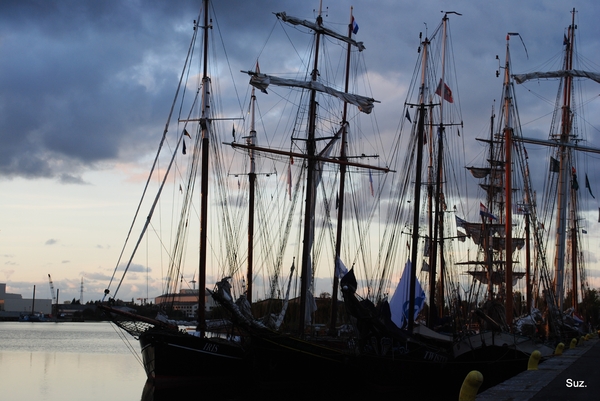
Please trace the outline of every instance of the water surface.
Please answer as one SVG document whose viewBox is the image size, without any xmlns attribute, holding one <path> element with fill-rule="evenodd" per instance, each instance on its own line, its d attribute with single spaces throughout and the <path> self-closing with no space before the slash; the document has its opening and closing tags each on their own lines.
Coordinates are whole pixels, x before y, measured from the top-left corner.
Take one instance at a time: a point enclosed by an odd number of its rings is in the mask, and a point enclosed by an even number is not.
<svg viewBox="0 0 600 401">
<path fill-rule="evenodd" d="M 0 398 L 4 401 L 22 401 L 26 400 L 53 401 L 67 401 L 71 400 L 92 401 L 108 400 L 121 401 L 140 400 L 146 380 L 146 376 L 139 360 L 140 355 L 138 342 L 131 337 L 121 338 L 121 332 L 109 323 L 54 323 L 0 322 L 0 385 L 2 394 Z"/>
</svg>

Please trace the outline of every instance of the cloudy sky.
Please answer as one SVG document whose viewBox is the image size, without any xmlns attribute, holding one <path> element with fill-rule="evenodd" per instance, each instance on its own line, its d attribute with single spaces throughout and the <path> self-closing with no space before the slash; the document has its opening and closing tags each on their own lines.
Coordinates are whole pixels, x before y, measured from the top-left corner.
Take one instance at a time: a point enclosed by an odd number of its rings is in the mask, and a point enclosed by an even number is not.
<svg viewBox="0 0 600 401">
<path fill-rule="evenodd" d="M 80 278 L 84 277 L 84 300 L 99 299 L 114 267 L 152 155 L 161 135 L 189 42 L 193 20 L 197 17 L 201 1 L 132 0 L 128 1 L 43 1 L 0 1 L 0 282 L 7 282 L 9 291 L 29 297 L 34 283 L 43 298 L 50 298 L 46 275 L 51 274 L 63 300 L 79 297 Z M 382 102 L 378 114 L 379 124 L 392 130 L 398 125 L 398 114 L 414 67 L 419 32 L 433 31 L 446 11 L 458 11 L 462 16 L 451 15 L 452 40 L 466 135 L 474 137 L 485 131 L 493 100 L 500 98 L 501 80 L 494 75 L 498 67 L 497 55 L 504 59 L 506 32 L 520 32 L 528 53 L 520 45 L 512 47 L 513 72 L 556 69 L 561 56 L 563 35 L 571 20 L 571 8 L 576 8 L 578 50 L 587 70 L 600 71 L 600 29 L 597 22 L 598 6 L 595 0 L 525 2 L 512 0 L 502 2 L 430 0 L 420 2 L 389 0 L 375 2 L 342 0 L 328 3 L 326 22 L 345 26 L 351 4 L 360 29 L 357 38 L 365 43 L 367 69 L 386 85 L 375 86 L 373 95 Z M 273 12 L 281 11 L 313 21 L 318 4 L 286 0 L 242 1 L 222 0 L 215 3 L 217 18 L 214 32 L 225 41 L 231 71 L 250 70 L 259 56 L 263 66 L 282 58 L 282 54 L 262 54 L 262 47 L 276 22 Z M 537 83 L 516 90 L 525 134 L 546 140 L 548 128 L 537 122 L 540 115 L 550 113 L 557 86 Z M 588 146 L 600 147 L 599 85 L 587 92 L 583 99 L 590 109 L 586 117 Z M 589 243 L 593 253 L 598 247 L 597 203 L 589 203 Z M 592 155 L 585 165 L 593 188 L 600 194 L 600 176 L 594 173 L 599 159 Z M 235 73 L 236 85 L 242 95 L 247 92 L 247 76 Z M 140 288 L 132 288 L 123 298 L 143 296 Z M 541 164 L 547 151 L 532 146 L 530 153 L 539 154 Z"/>
</svg>

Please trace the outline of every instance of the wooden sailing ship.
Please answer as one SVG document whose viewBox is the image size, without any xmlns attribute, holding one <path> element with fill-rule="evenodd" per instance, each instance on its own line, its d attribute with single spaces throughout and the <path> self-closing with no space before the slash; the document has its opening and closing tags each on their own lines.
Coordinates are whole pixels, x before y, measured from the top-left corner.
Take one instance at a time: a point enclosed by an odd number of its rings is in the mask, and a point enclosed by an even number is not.
<svg viewBox="0 0 600 401">
<path fill-rule="evenodd" d="M 209 178 L 217 122 L 222 118 L 213 111 L 212 84 L 206 68 L 210 27 L 207 4 L 193 34 L 204 33 L 202 82 L 194 106 L 200 104 L 200 116 L 182 118 L 175 152 L 181 151 L 188 135 L 193 144 L 194 165 L 191 169 L 185 197 L 191 199 L 196 173 L 200 173 L 199 255 L 197 328 L 191 335 L 170 322 L 137 316 L 117 308 L 115 297 L 118 288 L 106 296 L 113 299 L 104 307 L 121 327 L 140 340 L 146 373 L 150 379 L 189 378 L 213 385 L 230 383 L 235 372 L 250 372 L 236 380 L 244 386 L 263 388 L 326 385 L 332 395 L 345 391 L 355 394 L 356 389 L 331 386 L 332 381 L 361 383 L 360 390 L 367 394 L 396 391 L 409 385 L 427 388 L 432 373 L 443 376 L 450 386 L 459 386 L 466 371 L 474 369 L 485 371 L 487 386 L 525 369 L 527 357 L 535 349 L 543 349 L 537 341 L 510 332 L 512 324 L 512 282 L 527 273 L 513 272 L 513 250 L 528 239 L 513 241 L 512 200 L 513 148 L 521 153 L 522 138 L 514 138 L 519 128 L 513 114 L 514 109 L 508 47 L 503 94 L 504 101 L 501 127 L 489 141 L 503 151 L 489 156 L 493 166 L 486 171 L 503 182 L 504 201 L 487 198 L 481 216 L 481 222 L 466 229 L 447 205 L 455 195 L 449 191 L 445 171 L 448 138 L 462 128 L 462 120 L 447 120 L 445 111 L 454 101 L 444 68 L 430 70 L 428 56 L 432 39 L 439 40 L 444 53 L 449 12 L 433 35 L 421 41 L 419 80 L 414 86 L 416 97 L 407 101 L 401 115 L 409 133 L 406 159 L 397 164 L 409 173 L 387 183 L 392 190 L 388 220 L 375 261 L 358 255 L 350 258 L 354 267 L 345 275 L 342 260 L 369 247 L 363 243 L 344 255 L 344 230 L 349 219 L 346 215 L 348 170 L 359 171 L 372 182 L 371 172 L 386 172 L 395 169 L 356 162 L 348 151 L 349 109 L 369 114 L 375 103 L 374 98 L 349 93 L 349 62 L 352 52 L 365 50 L 363 44 L 351 38 L 356 28 L 352 15 L 345 36 L 327 28 L 320 9 L 315 23 L 277 12 L 278 20 L 311 32 L 315 39 L 310 72 L 305 79 L 281 78 L 255 70 L 249 72 L 252 87 L 265 92 L 275 86 L 291 88 L 307 100 L 301 125 L 293 131 L 294 144 L 287 150 L 257 145 L 254 117 L 254 88 L 252 94 L 252 121 L 246 141 L 225 143 L 250 158 L 248 202 L 249 206 L 246 267 L 241 274 L 238 245 L 222 247 L 235 270 L 224 271 L 211 294 L 228 314 L 225 329 L 216 334 L 206 314 L 204 291 L 207 285 L 209 210 L 214 205 L 226 209 L 227 201 L 210 201 Z M 301 245 L 298 274 L 293 267 L 288 279 L 280 269 L 286 256 L 278 255 L 272 283 L 285 282 L 288 294 L 294 277 L 299 278 L 298 317 L 281 326 L 286 307 L 273 319 L 262 319 L 252 313 L 255 278 L 255 221 L 261 219 L 253 214 L 258 174 L 255 163 L 260 154 L 289 161 L 287 166 L 291 176 L 292 167 L 302 170 L 303 204 L 298 240 Z M 482 309 L 477 330 L 464 312 L 453 270 L 460 262 L 452 258 L 451 243 L 460 227 L 484 252 L 477 264 L 483 268 L 468 274 L 487 285 L 487 296 L 507 302 L 498 319 Z M 324 237 L 317 237 L 318 204 L 337 204 L 336 228 L 327 264 L 332 279 L 331 314 L 326 336 L 316 336 L 311 323 L 314 301 L 314 272 L 319 262 L 317 246 Z M 326 85 L 320 77 L 320 43 L 326 38 L 347 47 L 343 89 Z M 333 166 L 339 173 L 334 198 L 318 197 L 323 185 L 325 166 Z M 338 335 L 338 295 L 340 291 L 354 327 L 347 335 Z M 418 319 L 419 304 L 425 304 L 425 291 L 417 291 L 418 268 L 427 266 L 427 319 Z M 399 268 L 406 265 L 407 301 L 390 295 L 399 276 Z M 323 106 L 330 101 L 337 110 L 326 129 L 331 136 L 323 138 Z M 180 277 L 181 247 L 172 252 L 173 281 Z M 186 231 L 190 214 L 189 202 L 182 215 L 179 231 Z M 410 312 L 398 319 L 397 301 Z M 285 250 L 287 241 L 281 240 L 271 247 Z M 496 213 L 501 220 L 501 227 L 489 219 Z M 428 214 L 424 220 L 420 207 L 425 203 Z M 144 231 L 157 204 L 154 200 Z M 290 220 L 283 220 L 282 226 L 289 232 Z M 538 225 L 534 214 L 530 211 L 531 225 Z M 430 245 L 426 264 L 421 256 Z M 408 240 L 401 231 L 410 226 Z M 531 211 L 533 204 L 522 204 Z"/>
</svg>

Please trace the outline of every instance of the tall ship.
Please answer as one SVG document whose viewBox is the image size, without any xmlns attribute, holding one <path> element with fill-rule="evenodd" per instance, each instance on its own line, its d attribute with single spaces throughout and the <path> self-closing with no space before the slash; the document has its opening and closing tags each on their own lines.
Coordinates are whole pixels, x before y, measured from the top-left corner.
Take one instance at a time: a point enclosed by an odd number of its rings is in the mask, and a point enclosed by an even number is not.
<svg viewBox="0 0 600 401">
<path fill-rule="evenodd" d="M 189 53 L 143 197 L 160 169 L 158 195 L 141 201 L 135 216 L 142 215 L 141 232 L 133 241 L 131 257 L 123 252 L 105 296 L 104 309 L 119 326 L 139 341 L 147 378 L 157 383 L 186 380 L 216 388 L 238 383 L 230 392 L 298 388 L 297 398 L 305 398 L 316 385 L 324 398 L 342 394 L 396 394 L 410 385 L 436 397 L 457 390 L 465 375 L 474 368 L 483 372 L 488 387 L 526 369 L 528 356 L 537 349 L 544 357 L 551 354 L 550 342 L 564 338 L 565 324 L 546 259 L 547 245 L 536 203 L 516 105 L 513 76 L 511 69 L 508 35 L 499 118 L 492 116 L 484 166 L 468 167 L 482 190 L 475 201 L 457 184 L 458 168 L 464 172 L 463 128 L 457 75 L 448 43 L 450 17 L 459 13 L 446 12 L 435 30 L 420 37 L 415 73 L 404 104 L 399 109 L 399 131 L 380 148 L 369 146 L 380 141 L 373 123 L 367 133 L 363 119 L 371 117 L 378 102 L 373 96 L 354 93 L 366 72 L 356 73 L 367 47 L 356 39 L 358 25 L 351 10 L 345 33 L 329 27 L 320 4 L 314 22 L 277 11 L 274 19 L 289 37 L 311 38 L 305 55 L 295 64 L 286 59 L 274 68 L 258 61 L 242 72 L 251 78 L 247 117 L 228 117 L 219 109 L 217 77 L 210 75 L 210 36 L 215 26 L 206 0 L 195 25 Z M 119 306 L 118 293 L 150 231 L 156 232 L 155 214 L 169 185 L 178 193 L 180 210 L 168 254 L 169 266 L 166 294 L 176 294 L 182 283 L 185 264 L 194 264 L 193 282 L 197 284 L 196 328 L 188 331 L 164 316 L 142 316 Z M 260 118 L 276 120 L 284 135 L 265 138 Z M 551 316 L 541 320 L 532 312 L 542 295 Z M 516 306 L 514 287 L 525 281 L 527 304 Z M 323 275 L 330 278 L 331 292 L 318 294 L 317 283 Z M 271 101 L 270 114 L 256 118 L 262 101 Z M 191 248 L 198 251 L 197 262 L 186 261 Z M 441 378 L 442 386 L 430 386 L 431 375 Z M 474 202 L 478 221 L 467 220 Z M 193 50 L 197 44 L 202 52 L 199 63 Z M 188 78 L 197 79 L 196 90 L 192 90 Z M 267 73 L 271 70 L 285 71 L 284 75 Z M 174 139 L 167 136 L 176 124 Z M 164 163 L 161 153 L 171 150 Z M 543 323 L 550 332 L 540 332 Z"/>
</svg>

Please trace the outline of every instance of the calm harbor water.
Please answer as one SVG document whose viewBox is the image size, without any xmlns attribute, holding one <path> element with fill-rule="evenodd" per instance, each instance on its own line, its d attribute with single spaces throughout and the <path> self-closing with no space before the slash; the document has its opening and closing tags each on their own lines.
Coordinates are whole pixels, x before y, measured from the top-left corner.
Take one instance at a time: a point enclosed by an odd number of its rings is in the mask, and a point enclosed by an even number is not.
<svg viewBox="0 0 600 401">
<path fill-rule="evenodd" d="M 25 400 L 46 401 L 67 401 L 71 400 L 90 401 L 110 400 L 119 401 L 130 401 L 134 400 L 153 401 L 152 392 L 146 387 L 146 377 L 140 360 L 139 343 L 130 337 L 126 338 L 133 348 L 133 352 L 120 336 L 120 332 L 109 323 L 50 323 L 0 322 L 0 384 L 1 392 L 0 399 L 4 401 L 21 401 Z"/>
</svg>

